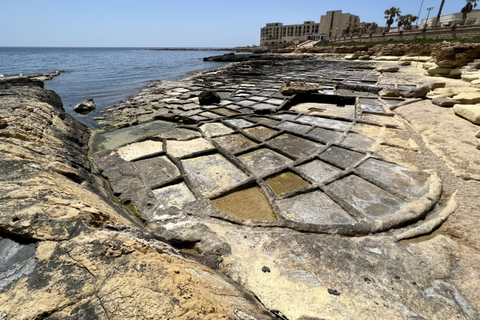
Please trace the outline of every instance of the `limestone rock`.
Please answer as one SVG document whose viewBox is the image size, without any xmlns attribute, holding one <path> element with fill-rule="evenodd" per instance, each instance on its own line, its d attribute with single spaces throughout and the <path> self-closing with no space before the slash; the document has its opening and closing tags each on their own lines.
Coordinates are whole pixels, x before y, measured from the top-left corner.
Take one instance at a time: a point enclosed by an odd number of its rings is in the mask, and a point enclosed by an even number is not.
<svg viewBox="0 0 480 320">
<path fill-rule="evenodd" d="M 443 76 L 449 75 L 451 71 L 452 70 L 448 68 L 436 67 L 429 67 L 427 71 L 429 75 L 434 76 L 438 75 Z"/>
<path fill-rule="evenodd" d="M 432 99 L 442 97 L 453 97 L 455 94 L 454 90 L 453 90 L 450 88 L 437 88 L 427 93 L 426 97 L 430 99 Z"/>
<path fill-rule="evenodd" d="M 480 92 L 478 91 L 475 91 L 471 92 L 463 92 L 452 97 L 455 100 L 459 101 L 460 104 L 475 104 L 480 103 Z"/>
<path fill-rule="evenodd" d="M 476 138 L 480 138 L 480 132 L 479 130 L 476 134 Z"/>
<path fill-rule="evenodd" d="M 380 97 L 390 98 L 395 97 L 400 97 L 401 95 L 400 91 L 398 89 L 392 88 L 384 88 L 378 93 Z"/>
<path fill-rule="evenodd" d="M 374 60 L 381 61 L 399 61 L 400 57 L 398 56 L 378 56 L 374 58 Z"/>
<path fill-rule="evenodd" d="M 363 61 L 370 60 L 370 56 L 368 55 L 362 55 L 358 57 L 358 61 L 359 60 Z"/>
<path fill-rule="evenodd" d="M 454 105 L 459 103 L 458 101 L 447 97 L 437 97 L 433 99 L 432 98 L 432 103 L 439 106 L 444 107 L 453 107 Z"/>
<path fill-rule="evenodd" d="M 477 142 L 477 149 L 479 149 L 480 151 L 480 139 L 478 139 Z"/>
<path fill-rule="evenodd" d="M 430 87 L 431 87 L 431 90 L 433 90 L 445 88 L 446 84 L 447 83 L 443 82 L 437 81 L 438 82 L 433 82 Z"/>
<path fill-rule="evenodd" d="M 480 79 L 475 80 L 471 81 L 471 86 L 476 88 L 480 88 Z"/>
<path fill-rule="evenodd" d="M 467 82 L 471 82 L 475 80 L 479 80 L 480 78 L 480 72 L 470 72 L 466 73 L 462 73 L 461 78 L 462 80 Z"/>
<path fill-rule="evenodd" d="M 480 45 L 476 44 L 458 44 L 447 46 L 438 46 L 436 52 L 435 57 L 437 65 L 443 68 L 453 68 L 460 67 L 465 65 L 469 62 L 477 58 L 480 54 Z"/>
<path fill-rule="evenodd" d="M 480 124 L 480 104 L 475 104 L 471 105 L 467 104 L 458 104 L 454 106 L 454 108 L 455 114 L 466 119 L 475 124 Z"/>
<path fill-rule="evenodd" d="M 393 73 L 394 72 L 398 72 L 400 68 L 395 66 L 380 66 L 375 69 L 375 70 L 379 72 L 389 72 Z"/>
<path fill-rule="evenodd" d="M 83 114 L 87 114 L 95 110 L 96 106 L 94 100 L 92 99 L 87 99 L 81 103 L 76 105 L 73 110 L 78 113 Z"/>
<path fill-rule="evenodd" d="M 453 70 L 452 68 L 448 76 L 448 77 L 458 79 L 460 79 L 463 73 L 462 72 L 461 68 L 454 68 Z"/>
<path fill-rule="evenodd" d="M 317 93 L 321 90 L 323 90 L 323 86 L 319 84 L 314 84 L 302 82 L 296 82 L 284 81 L 284 82 L 281 89 L 281 93 L 287 95 L 301 93 Z"/>
<path fill-rule="evenodd" d="M 418 86 L 416 89 L 410 90 L 401 90 L 401 95 L 406 98 L 424 98 L 430 91 L 430 86 L 428 85 L 420 85 L 422 86 Z"/>
<path fill-rule="evenodd" d="M 402 66 L 410 66 L 412 63 L 412 61 L 407 61 L 403 60 L 402 62 L 402 59 L 400 63 L 399 61 L 399 65 Z"/>
<path fill-rule="evenodd" d="M 203 91 L 199 96 L 199 104 L 202 105 L 208 105 L 212 104 L 219 103 L 221 100 L 220 96 L 214 91 L 208 90 L 210 91 Z"/>
</svg>

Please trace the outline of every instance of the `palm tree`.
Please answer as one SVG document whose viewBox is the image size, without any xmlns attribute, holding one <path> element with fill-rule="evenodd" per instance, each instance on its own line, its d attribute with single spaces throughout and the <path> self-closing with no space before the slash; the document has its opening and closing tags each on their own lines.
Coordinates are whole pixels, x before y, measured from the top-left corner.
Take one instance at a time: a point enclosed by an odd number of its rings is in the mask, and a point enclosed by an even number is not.
<svg viewBox="0 0 480 320">
<path fill-rule="evenodd" d="M 442 0 L 437 16 L 435 26 L 438 26 L 440 19 L 443 8 L 445 1 L 446 0 Z"/>
<path fill-rule="evenodd" d="M 401 13 L 400 8 L 392 7 L 389 9 L 388 9 L 384 12 L 387 26 L 387 33 L 390 29 L 390 26 L 393 24 L 395 17 L 400 15 Z"/>
<path fill-rule="evenodd" d="M 404 26 L 404 29 L 407 30 L 411 30 L 412 26 L 410 25 L 418 19 L 418 17 L 416 16 L 411 15 L 413 14 L 409 14 L 405 15 L 399 15 L 397 19 L 398 25 L 398 27 Z"/>
<path fill-rule="evenodd" d="M 473 8 L 475 8 L 477 5 L 477 0 L 466 0 L 467 2 L 467 4 L 461 9 L 462 17 L 462 24 L 465 24 L 465 22 L 467 18 L 467 14 L 471 12 L 472 12 Z"/>
</svg>

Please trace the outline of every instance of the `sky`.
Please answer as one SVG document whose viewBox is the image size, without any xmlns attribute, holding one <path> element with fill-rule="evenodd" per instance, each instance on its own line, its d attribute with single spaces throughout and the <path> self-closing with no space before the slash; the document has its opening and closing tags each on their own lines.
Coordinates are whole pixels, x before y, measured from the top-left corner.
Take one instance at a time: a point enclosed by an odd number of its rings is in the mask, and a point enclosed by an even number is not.
<svg viewBox="0 0 480 320">
<path fill-rule="evenodd" d="M 320 22 L 320 16 L 331 10 L 338 10 L 360 16 L 360 21 L 375 22 L 382 27 L 385 23 L 384 11 L 392 6 L 399 7 L 404 14 L 418 15 L 423 0 L 362 0 L 214 0 L 0 0 L 2 16 L 0 39 L 0 47 L 180 47 L 209 47 L 213 48 L 260 45 L 260 30 L 266 23 L 279 22 L 286 24 L 300 24 L 306 21 Z M 465 0 L 446 0 L 442 14 L 458 13 L 465 4 Z M 427 7 L 434 6 L 430 16 L 436 16 L 442 0 L 424 0 L 420 18 L 427 18 Z"/>
</svg>

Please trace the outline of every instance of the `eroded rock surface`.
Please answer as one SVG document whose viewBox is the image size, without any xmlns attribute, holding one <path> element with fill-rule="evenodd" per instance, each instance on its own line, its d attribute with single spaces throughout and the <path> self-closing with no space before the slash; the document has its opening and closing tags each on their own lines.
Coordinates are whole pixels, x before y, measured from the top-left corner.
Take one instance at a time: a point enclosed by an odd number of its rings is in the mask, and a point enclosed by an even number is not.
<svg viewBox="0 0 480 320">
<path fill-rule="evenodd" d="M 103 180 L 93 174 L 92 165 L 87 156 L 90 131 L 64 112 L 60 98 L 53 92 L 44 90 L 41 82 L 22 79 L 13 81 L 0 81 L 0 149 L 0 296 L 0 319 L 272 319 L 273 315 L 261 306 L 251 295 L 225 276 L 179 254 L 177 250 L 164 242 L 162 238 L 152 233 L 121 207 L 110 201 Z"/>
</svg>

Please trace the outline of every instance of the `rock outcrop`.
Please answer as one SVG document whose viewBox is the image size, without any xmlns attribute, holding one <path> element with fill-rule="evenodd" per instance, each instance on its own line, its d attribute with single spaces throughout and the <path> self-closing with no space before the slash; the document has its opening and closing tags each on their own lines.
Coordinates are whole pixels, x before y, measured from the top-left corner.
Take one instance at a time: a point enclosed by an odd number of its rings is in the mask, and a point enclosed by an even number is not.
<svg viewBox="0 0 480 320">
<path fill-rule="evenodd" d="M 139 221 L 109 199 L 103 180 L 93 174 L 93 166 L 88 157 L 90 130 L 64 112 L 60 98 L 53 92 L 44 90 L 42 82 L 25 79 L 19 79 L 12 81 L 0 81 L 0 213 L 0 319 L 238 319 L 272 319 L 273 315 L 266 310 L 248 293 L 223 275 L 179 254 L 177 250 L 149 231 Z"/>
</svg>

